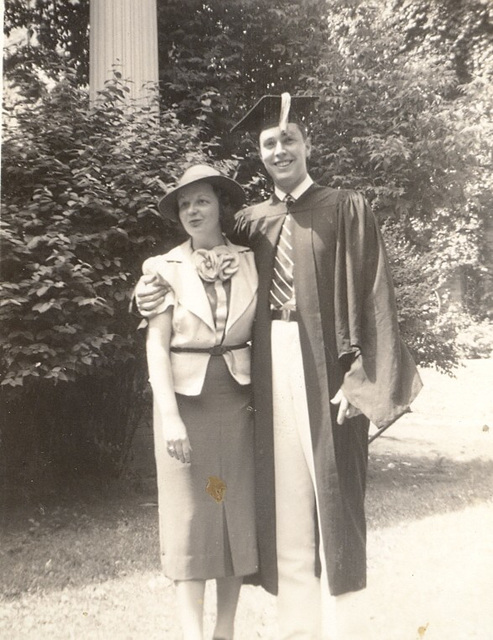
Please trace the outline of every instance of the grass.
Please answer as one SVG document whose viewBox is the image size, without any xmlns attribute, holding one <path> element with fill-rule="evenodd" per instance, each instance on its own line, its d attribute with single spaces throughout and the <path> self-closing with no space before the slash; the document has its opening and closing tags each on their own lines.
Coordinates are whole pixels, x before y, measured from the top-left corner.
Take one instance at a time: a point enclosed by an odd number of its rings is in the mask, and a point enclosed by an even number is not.
<svg viewBox="0 0 493 640">
<path fill-rule="evenodd" d="M 458 511 L 472 505 L 490 500 L 493 495 L 493 460 L 474 459 L 460 462 L 442 457 L 418 457 L 389 454 L 381 454 L 370 458 L 366 507 L 369 529 L 377 529 L 395 525 L 402 522 L 412 521 L 436 514 Z"/>
<path fill-rule="evenodd" d="M 157 508 L 154 496 L 142 496 L 131 490 L 122 491 L 122 487 L 112 487 L 97 494 L 64 496 L 61 500 L 38 500 L 36 504 L 17 505 L 4 512 L 3 525 L 0 534 L 0 593 L 8 600 L 25 594 L 42 593 L 111 580 L 134 573 L 157 569 L 159 564 Z"/>
<path fill-rule="evenodd" d="M 24 594 L 43 593 L 116 579 L 135 573 L 159 570 L 158 532 L 156 495 L 138 493 L 131 489 L 116 485 L 96 492 L 92 490 L 28 504 L 15 504 L 4 510 L 0 535 L 0 593 L 2 598 L 10 601 Z M 392 454 L 379 454 L 370 458 L 367 503 L 368 529 L 377 529 L 419 519 L 434 514 L 460 510 L 473 504 L 488 500 L 491 496 L 493 483 L 493 461 L 476 460 L 461 462 L 441 458 L 413 457 L 398 457 Z"/>
</svg>

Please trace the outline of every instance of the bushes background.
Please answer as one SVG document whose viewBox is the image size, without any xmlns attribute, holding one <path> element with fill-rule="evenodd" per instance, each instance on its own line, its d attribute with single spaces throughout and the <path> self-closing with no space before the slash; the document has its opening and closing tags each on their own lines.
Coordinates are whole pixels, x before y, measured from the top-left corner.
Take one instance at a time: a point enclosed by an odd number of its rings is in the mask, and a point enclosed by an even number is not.
<svg viewBox="0 0 493 640">
<path fill-rule="evenodd" d="M 194 128 L 182 126 L 171 111 L 157 118 L 154 108 L 127 110 L 124 101 L 125 86 L 117 78 L 108 84 L 97 107 L 89 109 L 86 90 L 77 87 L 68 68 L 63 78 L 34 105 L 20 94 L 7 109 L 10 124 L 4 138 L 3 154 L 2 273 L 4 284 L 0 293 L 2 422 L 3 471 L 32 479 L 34 465 L 38 475 L 87 469 L 96 472 L 121 473 L 133 433 L 144 409 L 145 372 L 142 336 L 136 331 L 140 320 L 128 312 L 131 292 L 145 257 L 167 250 L 177 239 L 177 231 L 167 225 L 157 213 L 156 202 L 166 184 L 173 182 L 184 163 L 203 160 L 206 151 Z"/>
</svg>

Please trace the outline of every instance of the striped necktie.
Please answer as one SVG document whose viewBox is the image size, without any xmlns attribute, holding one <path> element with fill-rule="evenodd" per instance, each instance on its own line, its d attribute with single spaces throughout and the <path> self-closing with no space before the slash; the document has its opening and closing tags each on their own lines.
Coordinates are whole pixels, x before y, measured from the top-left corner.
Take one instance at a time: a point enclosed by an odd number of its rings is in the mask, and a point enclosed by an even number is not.
<svg viewBox="0 0 493 640">
<path fill-rule="evenodd" d="M 289 194 L 284 197 L 288 210 L 280 234 L 274 262 L 274 268 L 270 292 L 270 303 L 273 308 L 280 308 L 286 303 L 292 299 L 294 295 L 294 288 L 293 273 L 294 269 L 292 232 L 293 224 L 292 216 L 289 212 L 290 205 L 295 202 L 294 198 Z"/>
</svg>

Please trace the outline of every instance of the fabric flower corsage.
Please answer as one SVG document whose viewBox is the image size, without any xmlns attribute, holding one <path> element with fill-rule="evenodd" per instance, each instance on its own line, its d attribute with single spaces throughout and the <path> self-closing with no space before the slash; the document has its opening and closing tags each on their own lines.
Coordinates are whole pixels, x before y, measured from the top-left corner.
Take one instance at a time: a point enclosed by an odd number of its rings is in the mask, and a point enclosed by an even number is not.
<svg viewBox="0 0 493 640">
<path fill-rule="evenodd" d="M 218 279 L 223 282 L 229 279 L 238 271 L 239 265 L 239 259 L 237 254 L 230 251 L 228 247 L 224 245 L 220 245 L 210 250 L 200 249 L 194 251 L 192 255 L 195 266 L 201 279 L 207 282 L 213 282 Z"/>
</svg>

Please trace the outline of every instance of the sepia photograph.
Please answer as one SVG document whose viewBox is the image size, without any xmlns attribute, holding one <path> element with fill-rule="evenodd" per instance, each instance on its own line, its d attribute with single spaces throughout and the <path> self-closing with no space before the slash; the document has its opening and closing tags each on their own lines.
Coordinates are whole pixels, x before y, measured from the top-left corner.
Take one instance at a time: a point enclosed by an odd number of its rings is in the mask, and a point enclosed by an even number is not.
<svg viewBox="0 0 493 640">
<path fill-rule="evenodd" d="M 493 343 L 493 2 L 487 0 L 7 0 L 2 3 L 0 285 L 0 639 L 13 640 L 487 640 L 493 639 Z"/>
</svg>

